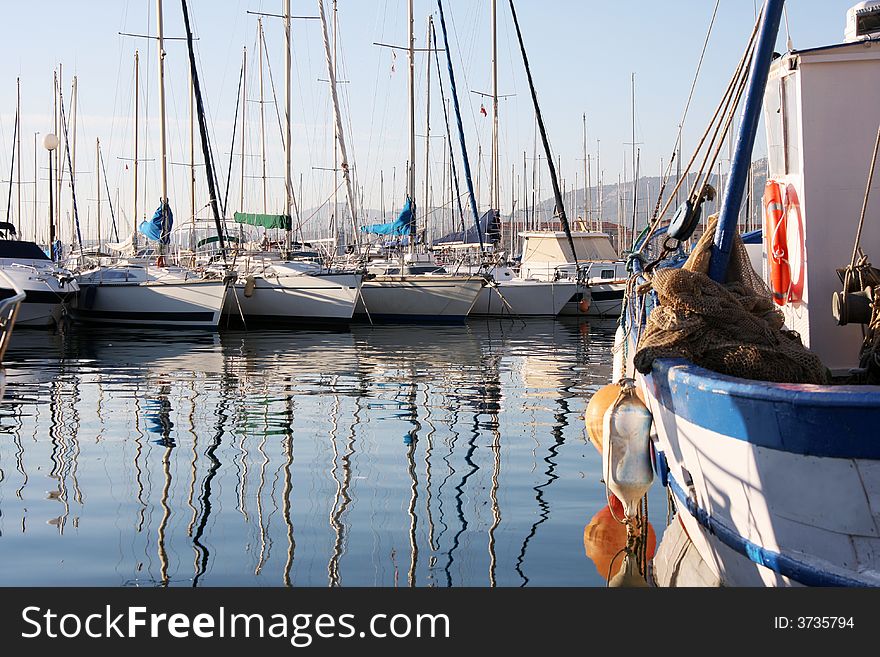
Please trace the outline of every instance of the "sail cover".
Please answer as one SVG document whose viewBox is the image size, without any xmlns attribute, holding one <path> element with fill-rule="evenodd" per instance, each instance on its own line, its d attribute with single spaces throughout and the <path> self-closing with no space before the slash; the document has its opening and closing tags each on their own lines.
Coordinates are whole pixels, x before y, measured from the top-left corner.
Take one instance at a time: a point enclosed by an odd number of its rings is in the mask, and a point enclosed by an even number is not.
<svg viewBox="0 0 880 657">
<path fill-rule="evenodd" d="M 139 231 L 150 240 L 165 244 L 169 244 L 170 240 L 170 234 L 173 223 L 173 215 L 169 205 L 162 202 L 155 212 L 151 220 L 142 222 L 139 227 Z M 163 209 L 167 223 L 163 228 Z"/>
<path fill-rule="evenodd" d="M 414 215 L 412 211 L 412 202 L 408 196 L 404 207 L 395 221 L 391 223 L 381 224 L 377 224 L 369 226 L 362 226 L 361 231 L 371 234 L 399 236 L 408 235 L 414 232 Z"/>
<path fill-rule="evenodd" d="M 233 214 L 236 223 L 262 227 L 268 229 L 274 229 L 291 230 L 292 226 L 292 220 L 290 215 L 258 214 L 237 212 Z"/>
<path fill-rule="evenodd" d="M 434 244 L 472 244 L 479 245 L 481 241 L 479 236 L 482 236 L 482 242 L 493 244 L 500 242 L 501 230 L 500 216 L 497 210 L 489 210 L 479 219 L 479 226 L 480 234 L 477 233 L 477 226 L 473 226 L 464 231 L 454 232 L 434 240 Z"/>
</svg>

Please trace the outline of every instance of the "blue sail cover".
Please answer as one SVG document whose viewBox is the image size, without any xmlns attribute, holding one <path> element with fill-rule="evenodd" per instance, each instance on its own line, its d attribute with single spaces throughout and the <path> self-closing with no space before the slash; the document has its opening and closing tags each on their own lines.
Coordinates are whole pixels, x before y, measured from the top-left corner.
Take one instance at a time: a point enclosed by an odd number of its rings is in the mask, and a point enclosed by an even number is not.
<svg viewBox="0 0 880 657">
<path fill-rule="evenodd" d="M 454 243 L 475 244 L 477 245 L 481 243 L 480 236 L 482 236 L 482 242 L 492 244 L 500 242 L 501 230 L 500 216 L 497 210 L 489 210 L 479 219 L 479 226 L 480 234 L 478 235 L 476 226 L 472 226 L 465 231 L 454 232 L 434 240 L 434 244 L 447 244 Z"/>
<path fill-rule="evenodd" d="M 167 203 L 162 203 L 155 212 L 151 220 L 142 222 L 139 227 L 139 231 L 150 240 L 169 245 L 171 229 L 173 225 L 173 216 L 170 207 Z M 167 223 L 163 231 L 163 208 L 166 217 Z"/>
<path fill-rule="evenodd" d="M 377 224 L 369 226 L 362 226 L 361 231 L 369 234 L 399 236 L 408 235 L 415 231 L 414 218 L 411 199 L 408 197 L 404 207 L 395 221 L 391 223 L 381 224 Z"/>
</svg>

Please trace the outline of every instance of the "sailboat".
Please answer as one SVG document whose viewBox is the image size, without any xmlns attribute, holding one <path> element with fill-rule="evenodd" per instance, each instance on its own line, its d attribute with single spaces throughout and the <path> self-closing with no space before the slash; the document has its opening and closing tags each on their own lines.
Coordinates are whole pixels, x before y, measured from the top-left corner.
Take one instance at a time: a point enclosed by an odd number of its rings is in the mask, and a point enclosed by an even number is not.
<svg viewBox="0 0 880 657">
<path fill-rule="evenodd" d="M 471 315 L 524 317 L 535 316 L 557 316 L 577 293 L 577 282 L 558 278 L 545 279 L 524 275 L 505 262 L 497 252 L 501 240 L 498 122 L 497 0 L 492 0 L 493 121 L 492 158 L 492 173 L 490 184 L 491 209 L 478 219 L 457 93 L 442 4 L 438 2 L 454 104 L 457 118 L 466 178 L 471 199 L 471 207 L 476 223 L 471 229 L 450 234 L 435 240 L 434 247 L 457 249 L 472 247 L 480 261 L 480 265 L 458 265 L 467 271 L 486 274 L 490 281 L 481 291 L 471 311 Z M 438 62 L 438 77 L 441 70 Z"/>
<path fill-rule="evenodd" d="M 37 243 L 20 239 L 16 227 L 9 216 L 6 222 L 0 222 L 0 271 L 5 275 L 0 280 L 0 300 L 17 298 L 19 291 L 24 291 L 25 297 L 21 302 L 16 321 L 19 326 L 50 327 L 58 323 L 66 310 L 66 306 L 76 295 L 79 289 L 71 273 L 57 264 Z M 16 161 L 16 145 L 18 149 L 18 160 L 20 169 L 20 139 L 17 139 L 20 127 L 20 109 L 17 108 L 12 162 Z M 49 152 L 50 161 L 58 141 L 55 135 L 45 135 L 44 144 Z M 50 242 L 54 242 L 54 219 L 50 185 L 49 225 Z M 8 208 L 11 207 L 12 184 L 10 184 Z M 54 246 L 49 245 L 54 254 Z"/>
<path fill-rule="evenodd" d="M 74 316 L 77 321 L 101 324 L 142 325 L 160 327 L 217 328 L 227 291 L 227 283 L 224 277 L 171 264 L 166 253 L 173 224 L 173 217 L 168 198 L 165 110 L 164 49 L 162 0 L 157 0 L 157 10 L 161 154 L 160 165 L 162 186 L 160 203 L 152 218 L 136 226 L 128 243 L 132 257 L 80 272 L 77 277 L 81 290 L 74 309 Z M 149 251 L 139 253 L 137 249 L 137 231 L 157 244 L 158 256 L 153 263 Z M 137 139 L 138 53 L 135 57 L 135 149 L 134 157 L 135 189 L 138 162 Z M 137 216 L 137 198 L 135 194 L 134 222 Z"/>
<path fill-rule="evenodd" d="M 294 203 L 291 175 L 292 144 L 291 137 L 291 22 L 290 0 L 285 0 L 284 10 L 285 32 L 285 107 L 286 125 L 284 141 L 286 163 L 285 172 L 286 190 L 285 215 L 235 213 L 235 221 L 241 226 L 252 226 L 266 230 L 281 229 L 286 235 L 284 253 L 259 249 L 243 252 L 235 259 L 239 274 L 228 295 L 223 313 L 232 320 L 241 319 L 245 324 L 254 323 L 273 325 L 296 323 L 344 323 L 352 320 L 356 304 L 360 297 L 363 274 L 353 270 L 340 270 L 325 266 L 316 259 L 294 258 L 295 253 L 291 248 L 292 210 Z M 333 89 L 334 111 L 340 132 L 341 124 L 335 92 L 335 77 L 331 66 L 331 82 Z M 347 181 L 352 212 L 354 207 L 343 142 L 343 171 Z M 260 31 L 260 45 L 262 54 L 262 25 Z M 323 20 L 323 5 L 319 3 Z"/>
<path fill-rule="evenodd" d="M 361 227 L 363 233 L 406 238 L 399 241 L 396 257 L 372 262 L 367 265 L 369 275 L 363 284 L 361 298 L 355 313 L 368 314 L 371 319 L 380 321 L 457 322 L 466 320 L 487 280 L 483 276 L 450 274 L 418 245 L 415 163 L 416 156 L 414 76 L 414 31 L 413 0 L 408 1 L 409 118 L 409 160 L 406 203 L 398 218 L 393 223 Z"/>
</svg>

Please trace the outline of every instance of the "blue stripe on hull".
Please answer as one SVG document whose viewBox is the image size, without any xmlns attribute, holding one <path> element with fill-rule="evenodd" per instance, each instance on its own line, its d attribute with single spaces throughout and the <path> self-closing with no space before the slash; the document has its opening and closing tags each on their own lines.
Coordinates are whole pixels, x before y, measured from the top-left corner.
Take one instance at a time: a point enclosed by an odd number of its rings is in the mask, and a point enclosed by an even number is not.
<svg viewBox="0 0 880 657">
<path fill-rule="evenodd" d="M 657 400 L 673 414 L 710 431 L 759 446 L 796 454 L 834 458 L 880 459 L 880 386 L 822 386 L 767 383 L 729 377 L 696 366 L 683 359 L 657 359 L 646 380 Z"/>
<path fill-rule="evenodd" d="M 698 506 L 685 492 L 671 474 L 667 474 L 669 486 L 679 501 L 697 521 L 700 525 L 730 548 L 753 562 L 805 586 L 840 587 L 869 587 L 871 583 L 842 574 L 826 571 L 791 556 L 767 549 L 745 538 Z"/>
</svg>

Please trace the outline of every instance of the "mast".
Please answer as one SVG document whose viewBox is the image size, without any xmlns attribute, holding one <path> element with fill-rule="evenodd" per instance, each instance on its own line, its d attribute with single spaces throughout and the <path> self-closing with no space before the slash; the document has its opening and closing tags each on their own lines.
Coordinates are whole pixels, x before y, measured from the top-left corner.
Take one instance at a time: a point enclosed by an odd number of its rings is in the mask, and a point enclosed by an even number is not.
<svg viewBox="0 0 880 657">
<path fill-rule="evenodd" d="M 432 16 L 428 15 L 427 27 L 426 46 L 427 50 L 426 57 L 426 109 L 425 122 L 426 126 L 425 143 L 425 169 L 424 192 L 423 200 L 426 212 L 429 206 L 430 154 L 430 144 L 431 136 L 430 119 L 431 97 L 431 60 L 430 51 L 432 47 L 431 33 L 432 21 Z M 427 233 L 427 214 L 426 216 L 426 235 Z"/>
<path fill-rule="evenodd" d="M 191 223 L 190 248 L 195 250 L 196 246 L 195 232 L 196 212 L 196 189 L 195 166 L 195 124 L 194 89 L 192 73 L 190 73 L 189 79 L 190 83 L 189 90 L 189 112 L 190 134 L 190 189 Z"/>
<path fill-rule="evenodd" d="M 62 196 L 61 195 L 64 164 L 64 160 L 61 156 L 62 150 L 61 141 L 67 142 L 61 126 L 61 115 L 59 99 L 61 92 L 63 77 L 63 65 L 59 63 L 55 89 L 55 130 L 54 134 L 58 136 L 59 144 L 55 151 L 56 174 L 55 189 L 55 205 L 54 209 L 55 213 L 54 222 L 55 235 L 57 239 L 61 239 Z"/>
<path fill-rule="evenodd" d="M 600 147 L 601 143 L 600 140 L 597 140 L 597 179 L 598 207 L 597 230 L 602 231 L 604 227 L 604 222 L 603 211 L 604 207 L 603 202 L 604 197 L 603 182 L 604 184 L 603 177 L 604 178 L 600 163 L 601 151 Z"/>
<path fill-rule="evenodd" d="M 164 255 L 165 249 L 164 239 L 167 239 L 169 228 L 167 224 L 168 216 L 167 212 L 168 198 L 167 158 L 166 123 L 166 109 L 164 67 L 164 41 L 162 0 L 157 0 L 157 33 L 158 45 L 157 49 L 158 63 L 159 98 L 160 124 L 160 143 L 161 155 L 160 160 L 161 182 L 162 230 L 159 246 L 159 253 Z"/>
<path fill-rule="evenodd" d="M 70 180 L 72 205 L 75 205 L 74 189 L 73 184 L 76 168 L 76 142 L 77 124 L 76 120 L 78 87 L 77 76 L 73 76 L 72 81 L 71 104 L 71 116 L 72 130 L 71 151 Z M 71 242 L 74 243 L 74 237 L 77 233 L 75 212 L 71 214 Z M 83 250 L 83 244 L 80 242 L 80 249 Z"/>
<path fill-rule="evenodd" d="M 135 84 L 134 107 L 135 112 L 134 123 L 134 147 L 133 170 L 134 185 L 133 196 L 132 229 L 132 245 L 133 253 L 137 254 L 137 224 L 138 196 L 138 172 L 139 160 L 138 147 L 139 125 L 139 53 L 136 49 L 135 56 Z"/>
<path fill-rule="evenodd" d="M 264 49 L 263 38 L 263 27 L 261 16 L 258 20 L 259 79 L 260 101 L 260 134 L 261 140 L 262 180 L 263 204 L 263 214 L 268 213 L 267 192 L 267 184 L 266 167 L 267 163 L 266 156 L 265 117 L 264 84 L 264 70 L 263 53 Z"/>
<path fill-rule="evenodd" d="M 351 213 L 354 238 L 359 248 L 360 242 L 356 210 L 356 199 L 347 156 L 347 151 L 337 92 L 337 83 L 330 44 L 326 17 L 322 0 L 318 0 L 318 4 L 323 33 L 326 57 L 330 81 L 336 128 L 341 159 L 340 166 L 346 186 L 347 196 Z"/>
<path fill-rule="evenodd" d="M 585 187 L 584 202 L 585 209 L 584 216 L 585 221 L 590 230 L 592 228 L 592 201 L 591 178 L 590 159 L 587 145 L 588 141 L 587 136 L 587 126 L 586 115 L 584 112 L 583 119 L 584 174 Z"/>
<path fill-rule="evenodd" d="M 241 144 L 241 174 L 240 197 L 240 211 L 245 212 L 244 198 L 245 190 L 246 156 L 245 152 L 246 148 L 246 144 L 247 94 L 247 48 L 243 47 L 242 90 L 242 121 Z"/>
<path fill-rule="evenodd" d="M 17 222 L 20 231 L 22 228 L 21 203 L 21 135 L 20 82 L 20 78 L 17 78 L 17 102 L 16 117 L 17 139 L 16 143 L 18 152 L 17 157 Z"/>
<path fill-rule="evenodd" d="M 34 189 L 33 206 L 34 228 L 33 236 L 35 242 L 40 242 L 37 229 L 38 201 L 39 180 L 38 177 L 38 143 L 37 138 L 40 133 L 35 131 L 34 136 Z"/>
<path fill-rule="evenodd" d="M 408 83 L 409 105 L 410 150 L 407 183 L 407 194 L 411 200 L 412 219 L 409 246 L 410 253 L 414 252 L 414 246 L 417 233 L 417 206 L 415 200 L 415 159 L 416 155 L 415 128 L 415 100 L 414 77 L 415 73 L 414 58 L 414 15 L 413 0 L 408 0 L 408 56 L 409 72 Z"/>
<path fill-rule="evenodd" d="M 101 253 L 101 244 L 102 240 L 101 231 L 101 183 L 99 163 L 100 155 L 100 139 L 96 137 L 96 158 L 95 162 L 96 172 L 97 225 L 97 233 L 98 253 Z"/>
<path fill-rule="evenodd" d="M 339 216 L 338 193 L 339 186 L 338 179 L 338 171 L 339 167 L 338 158 L 338 130 L 334 127 L 333 158 L 333 178 L 334 182 L 333 195 L 333 211 L 331 220 L 333 225 L 333 235 L 334 255 L 338 252 L 339 242 Z M 332 33 L 333 31 L 333 67 L 334 73 L 338 78 L 338 23 L 337 0 L 333 0 Z"/>
<path fill-rule="evenodd" d="M 635 108 L 635 73 L 632 73 L 631 84 L 631 93 L 632 141 L 631 145 L 632 149 L 632 163 L 633 179 L 632 183 L 633 197 L 633 211 L 632 218 L 633 240 L 635 235 L 636 221 L 636 204 L 637 196 L 638 172 L 636 143 Z"/>
<path fill-rule="evenodd" d="M 553 188 L 557 212 L 572 251 L 573 258 L 577 263 L 577 254 L 567 217 L 548 138 L 541 113 L 522 35 L 513 1 L 509 0 L 512 15 L 526 71 L 536 116 L 538 127 L 541 135 Z"/>
<path fill-rule="evenodd" d="M 481 253 L 485 250 L 482 233 L 480 229 L 476 198 L 474 192 L 473 183 L 467 150 L 465 136 L 455 80 L 444 13 L 442 5 L 442 0 L 438 0 L 438 6 L 442 30 L 444 38 L 444 49 L 446 53 L 452 98 L 456 116 L 464 167 L 465 176 L 470 197 L 470 203 L 479 240 Z"/>
<path fill-rule="evenodd" d="M 767 0 L 754 53 L 737 141 L 734 159 L 729 176 L 727 194 L 724 198 L 715 235 L 709 270 L 710 277 L 717 282 L 725 281 L 742 199 L 745 180 L 750 164 L 774 47 L 782 16 L 785 0 Z"/>
<path fill-rule="evenodd" d="M 498 49 L 497 26 L 497 0 L 492 0 L 492 55 L 493 77 L 493 126 L 492 149 L 492 187 L 491 198 L 492 209 L 500 213 L 500 182 L 499 159 L 499 111 L 498 78 Z"/>
<path fill-rule="evenodd" d="M 189 56 L 190 70 L 195 98 L 201 142 L 208 186 L 209 200 L 214 218 L 221 254 L 225 264 L 226 252 L 226 247 L 222 221 L 220 214 L 209 141 L 203 102 L 197 72 L 192 34 L 190 25 L 189 16 L 186 0 L 181 0 Z"/>
<path fill-rule="evenodd" d="M 291 166 L 292 157 L 291 116 L 291 72 L 292 64 L 291 41 L 291 19 L 290 0 L 285 0 L 284 8 L 285 50 L 285 138 L 284 142 L 285 152 L 285 214 L 292 218 L 293 193 Z M 285 233 L 285 247 L 288 252 L 291 246 L 292 219 Z"/>
</svg>

